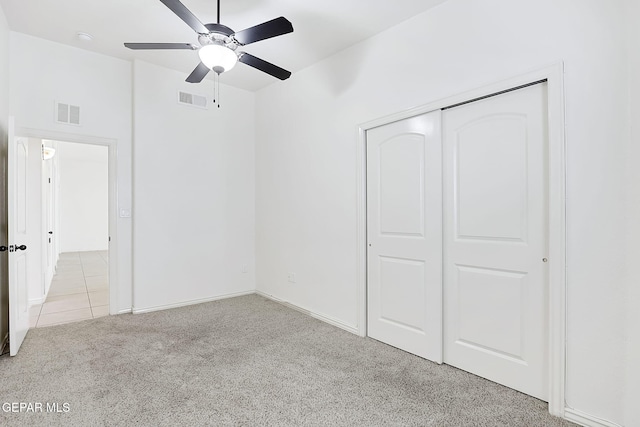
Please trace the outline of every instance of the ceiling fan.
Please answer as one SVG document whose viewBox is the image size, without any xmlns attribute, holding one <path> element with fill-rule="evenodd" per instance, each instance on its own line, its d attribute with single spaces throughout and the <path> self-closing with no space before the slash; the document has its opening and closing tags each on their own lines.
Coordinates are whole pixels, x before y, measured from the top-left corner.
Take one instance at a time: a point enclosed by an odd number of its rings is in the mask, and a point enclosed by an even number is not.
<svg viewBox="0 0 640 427">
<path fill-rule="evenodd" d="M 291 72 L 245 52 L 236 50 L 241 46 L 293 32 L 293 26 L 286 18 L 280 17 L 246 29 L 236 32 L 220 23 L 220 0 L 217 1 L 217 23 L 204 24 L 194 15 L 178 0 L 159 0 L 197 33 L 200 46 L 188 43 L 124 43 L 125 47 L 136 50 L 156 49 L 176 49 L 197 50 L 201 61 L 185 81 L 192 83 L 200 83 L 210 71 L 220 74 L 233 68 L 238 61 L 271 75 L 281 80 L 290 78 Z"/>
</svg>

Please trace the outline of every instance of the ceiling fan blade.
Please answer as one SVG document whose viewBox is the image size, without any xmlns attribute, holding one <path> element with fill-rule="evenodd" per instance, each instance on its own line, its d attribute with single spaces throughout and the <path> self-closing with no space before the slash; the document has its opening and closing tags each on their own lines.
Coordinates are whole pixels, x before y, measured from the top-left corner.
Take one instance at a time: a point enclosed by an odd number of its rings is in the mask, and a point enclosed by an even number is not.
<svg viewBox="0 0 640 427">
<path fill-rule="evenodd" d="M 239 61 L 243 63 L 273 76 L 281 80 L 286 80 L 291 76 L 291 72 L 277 66 L 273 64 L 256 57 L 250 54 L 242 52 L 239 56 Z"/>
<path fill-rule="evenodd" d="M 200 83 L 208 73 L 210 70 L 207 66 L 202 63 L 199 63 L 198 65 L 187 78 L 186 81 L 190 83 Z"/>
<path fill-rule="evenodd" d="M 290 21 L 283 17 L 279 17 L 270 21 L 236 32 L 233 36 L 236 41 L 241 45 L 245 45 L 281 35 L 293 32 L 293 27 Z"/>
<path fill-rule="evenodd" d="M 164 4 L 171 10 L 197 33 L 202 33 L 207 34 L 209 32 L 202 22 L 191 12 L 178 0 L 159 0 Z"/>
<path fill-rule="evenodd" d="M 178 49 L 197 50 L 199 47 L 189 43 L 124 43 L 124 46 L 130 49 L 136 50 L 153 49 Z"/>
</svg>

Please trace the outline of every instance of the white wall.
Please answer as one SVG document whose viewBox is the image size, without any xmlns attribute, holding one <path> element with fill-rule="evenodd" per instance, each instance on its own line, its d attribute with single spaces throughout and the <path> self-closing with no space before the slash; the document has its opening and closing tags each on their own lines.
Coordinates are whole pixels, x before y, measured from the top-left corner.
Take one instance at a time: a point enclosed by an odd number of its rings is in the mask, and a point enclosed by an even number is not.
<svg viewBox="0 0 640 427">
<path fill-rule="evenodd" d="M 6 160 L 7 138 L 7 125 L 9 110 L 9 28 L 2 8 L 0 6 L 0 176 L 2 179 L 0 186 L 0 245 L 7 245 L 6 190 Z M 0 347 L 8 331 L 8 292 L 7 263 L 7 253 L 0 253 Z"/>
<path fill-rule="evenodd" d="M 61 252 L 69 252 L 107 250 L 109 246 L 108 187 L 108 147 L 85 144 L 58 142 L 56 153 L 58 157 L 60 198 L 59 210 L 60 226 L 59 235 Z"/>
<path fill-rule="evenodd" d="M 117 208 L 130 209 L 132 204 L 131 179 L 132 87 L 130 62 L 101 55 L 11 31 L 10 36 L 10 71 L 11 87 L 10 91 L 11 111 L 16 117 L 16 126 L 44 131 L 49 139 L 75 140 L 93 136 L 117 141 Z M 126 311 L 131 309 L 132 269 L 131 218 L 117 218 L 117 236 L 112 236 L 117 246 L 118 266 L 117 311 Z M 56 100 L 81 106 L 82 127 L 54 123 L 54 104 Z"/>
<path fill-rule="evenodd" d="M 254 256 L 254 97 L 252 93 L 222 85 L 222 107 L 205 110 L 177 104 L 178 90 L 204 95 L 211 101 L 213 94 L 213 82 L 207 80 L 197 85 L 185 83 L 186 75 L 142 62 L 134 62 L 134 191 L 135 195 L 134 214 L 134 311 L 142 311 L 255 290 Z M 242 273 L 242 265 L 247 265 L 248 273 Z"/>
<path fill-rule="evenodd" d="M 288 81 L 272 85 L 257 93 L 256 158 L 256 241 L 258 290 L 356 328 L 357 324 L 356 257 L 356 148 L 358 124 L 479 87 L 563 60 L 566 66 L 568 278 L 568 350 L 567 405 L 612 422 L 623 423 L 625 379 L 625 289 L 626 234 L 632 220 L 624 213 L 624 201 L 630 185 L 627 162 L 628 121 L 624 111 L 627 100 L 626 37 L 622 1 L 539 0 L 533 7 L 531 2 L 507 0 L 452 0 L 295 74 Z M 297 284 L 287 283 L 287 272 L 296 272 Z"/>
<path fill-rule="evenodd" d="M 639 242 L 640 230 L 640 157 L 640 24 L 640 3 L 636 0 L 628 0 L 627 22 L 628 26 L 629 78 L 629 107 L 631 130 L 631 137 L 629 143 L 628 169 L 633 173 L 629 180 L 632 191 L 629 195 L 629 208 L 626 213 L 629 220 L 630 231 L 628 235 L 628 264 L 627 268 L 629 276 L 627 282 L 628 289 L 627 310 L 628 339 L 627 344 L 627 368 L 626 413 L 625 426 L 640 426 L 640 360 L 640 271 L 637 267 L 640 259 L 640 246 Z"/>
</svg>

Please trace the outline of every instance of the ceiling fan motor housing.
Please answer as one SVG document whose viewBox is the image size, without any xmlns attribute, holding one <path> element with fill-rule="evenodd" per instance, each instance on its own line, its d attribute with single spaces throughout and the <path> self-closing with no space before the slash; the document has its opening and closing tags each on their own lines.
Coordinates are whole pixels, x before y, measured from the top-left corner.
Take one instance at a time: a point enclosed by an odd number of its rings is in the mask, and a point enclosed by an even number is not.
<svg viewBox="0 0 640 427">
<path fill-rule="evenodd" d="M 208 33 L 200 33 L 198 36 L 198 40 L 201 46 L 204 46 L 210 44 L 221 44 L 233 50 L 237 49 L 238 43 L 232 38 L 233 30 L 221 24 L 206 24 L 205 26 L 211 31 Z"/>
<path fill-rule="evenodd" d="M 231 28 L 221 24 L 211 23 L 210 24 L 206 24 L 204 25 L 210 32 L 222 34 L 228 36 L 228 37 L 235 33 L 234 32 Z"/>
</svg>

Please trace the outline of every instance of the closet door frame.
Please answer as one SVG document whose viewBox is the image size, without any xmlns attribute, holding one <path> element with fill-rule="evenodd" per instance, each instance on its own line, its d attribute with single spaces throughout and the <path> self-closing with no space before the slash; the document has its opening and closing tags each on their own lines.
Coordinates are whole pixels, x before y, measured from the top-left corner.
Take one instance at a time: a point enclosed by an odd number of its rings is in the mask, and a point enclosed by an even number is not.
<svg viewBox="0 0 640 427">
<path fill-rule="evenodd" d="M 358 334 L 363 337 L 367 336 L 367 261 L 366 140 L 366 131 L 370 129 L 397 121 L 491 96 L 539 82 L 547 81 L 548 111 L 548 156 L 549 233 L 548 237 L 549 247 L 549 329 L 548 333 L 549 345 L 549 411 L 553 416 L 565 417 L 566 335 L 566 177 L 564 106 L 564 63 L 558 63 L 492 84 L 364 123 L 358 125 L 357 152 L 357 244 Z"/>
</svg>

